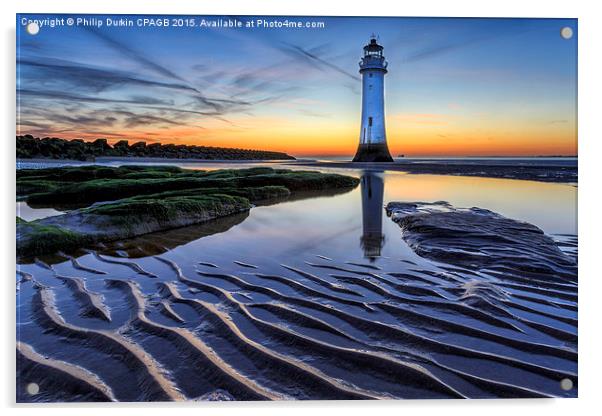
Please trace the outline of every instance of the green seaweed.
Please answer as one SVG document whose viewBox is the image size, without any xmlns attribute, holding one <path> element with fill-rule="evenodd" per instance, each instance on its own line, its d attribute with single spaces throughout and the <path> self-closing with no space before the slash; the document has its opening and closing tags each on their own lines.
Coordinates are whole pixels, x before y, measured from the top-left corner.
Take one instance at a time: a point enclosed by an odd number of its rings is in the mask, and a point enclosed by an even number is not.
<svg viewBox="0 0 602 416">
<path fill-rule="evenodd" d="M 174 176 L 164 175 L 170 171 L 153 171 L 146 177 L 144 168 L 138 171 L 139 178 L 126 178 L 133 173 L 121 174 L 112 179 L 107 172 L 100 179 L 97 174 L 92 180 L 76 182 L 48 182 L 48 178 L 62 178 L 66 175 L 60 175 L 55 172 L 49 172 L 45 175 L 38 175 L 39 181 L 49 185 L 43 193 L 37 188 L 26 196 L 27 203 L 39 205 L 48 205 L 65 203 L 92 204 L 96 202 L 111 201 L 141 195 L 157 194 L 170 191 L 193 190 L 199 191 L 208 188 L 217 188 L 222 189 L 231 188 L 242 189 L 251 187 L 256 188 L 267 186 L 279 186 L 287 188 L 290 192 L 355 187 L 359 183 L 359 179 L 336 174 L 326 174 L 310 171 L 275 170 L 268 167 L 204 172 L 181 170 Z M 35 184 L 33 179 L 17 179 L 18 189 L 20 183 Z M 166 177 L 153 177 L 159 172 Z M 123 168 L 103 168 L 118 170 Z"/>
<path fill-rule="evenodd" d="M 173 176 L 173 174 L 169 172 L 161 171 L 154 171 L 148 172 L 143 171 L 139 172 L 134 172 L 128 173 L 122 177 L 125 179 L 145 179 L 150 178 L 154 179 L 161 178 L 168 178 Z"/>
<path fill-rule="evenodd" d="M 111 167 L 94 165 L 88 166 L 64 167 L 55 168 L 33 169 L 21 169 L 17 170 L 17 180 L 24 179 L 33 179 L 63 182 L 82 182 L 97 179 L 112 179 L 123 178 L 133 173 L 152 174 L 160 173 L 174 175 L 181 173 L 184 170 L 176 166 L 161 165 L 157 166 L 128 165 L 119 167 Z"/>
<path fill-rule="evenodd" d="M 132 200 L 141 199 L 163 199 L 173 197 L 183 197 L 203 195 L 211 195 L 220 194 L 243 197 L 253 202 L 257 202 L 270 199 L 279 198 L 287 198 L 291 193 L 286 187 L 280 186 L 263 186 L 261 187 L 250 187 L 244 188 L 226 187 L 218 188 L 188 189 L 161 192 L 148 195 L 137 196 L 128 198 Z"/>
<path fill-rule="evenodd" d="M 86 213 L 118 217 L 124 222 L 132 221 L 136 222 L 145 221 L 150 218 L 159 221 L 169 221 L 179 217 L 192 214 L 205 213 L 210 216 L 217 217 L 230 214 L 225 212 L 224 206 L 235 206 L 239 210 L 250 209 L 251 205 L 248 199 L 229 195 L 217 194 L 213 195 L 185 196 L 162 198 L 149 197 L 145 198 L 129 198 L 110 203 L 97 206 L 86 209 Z"/>
<path fill-rule="evenodd" d="M 61 184 L 55 181 L 51 181 L 43 179 L 29 179 L 17 180 L 16 187 L 16 194 L 22 196 L 38 193 L 47 193 L 52 192 L 59 188 Z"/>
<path fill-rule="evenodd" d="M 84 246 L 93 242 L 93 237 L 56 226 L 21 220 L 21 222 L 17 221 L 17 255 L 24 255 L 31 256 L 63 250 L 73 250 Z"/>
</svg>

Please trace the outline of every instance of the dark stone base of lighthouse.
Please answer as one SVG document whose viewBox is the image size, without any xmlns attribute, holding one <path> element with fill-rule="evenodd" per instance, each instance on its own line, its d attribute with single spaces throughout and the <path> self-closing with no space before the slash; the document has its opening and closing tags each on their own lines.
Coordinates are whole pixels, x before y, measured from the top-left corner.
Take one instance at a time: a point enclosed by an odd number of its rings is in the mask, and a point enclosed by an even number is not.
<svg viewBox="0 0 602 416">
<path fill-rule="evenodd" d="M 357 150 L 355 157 L 353 158 L 353 162 L 393 162 L 393 159 L 386 144 L 360 144 Z"/>
</svg>

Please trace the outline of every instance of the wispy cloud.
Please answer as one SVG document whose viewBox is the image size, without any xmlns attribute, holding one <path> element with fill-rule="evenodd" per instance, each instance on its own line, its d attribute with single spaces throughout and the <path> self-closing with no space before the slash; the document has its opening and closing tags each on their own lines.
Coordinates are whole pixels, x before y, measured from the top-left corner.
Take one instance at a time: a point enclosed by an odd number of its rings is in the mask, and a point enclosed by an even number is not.
<svg viewBox="0 0 602 416">
<path fill-rule="evenodd" d="M 99 30 L 91 28 L 87 28 L 89 32 L 104 42 L 108 46 L 117 51 L 129 59 L 133 60 L 147 69 L 162 76 L 187 83 L 185 79 L 176 74 L 175 72 L 156 62 L 142 53 L 130 47 L 123 42 L 119 41 L 114 38 L 107 35 L 103 32 Z"/>
<path fill-rule="evenodd" d="M 403 62 L 410 63 L 433 58 L 467 48 L 475 45 L 489 42 L 498 39 L 519 36 L 533 29 L 527 20 L 523 20 L 517 19 L 509 25 L 501 26 L 492 22 L 485 20 L 475 23 L 484 26 L 478 30 L 467 30 L 460 26 L 454 30 L 444 31 L 439 31 L 439 35 L 430 42 L 417 49 L 412 50 L 403 56 Z"/>
<path fill-rule="evenodd" d="M 360 81 L 360 77 L 336 65 L 323 57 L 321 51 L 324 45 L 310 49 L 304 48 L 301 46 L 294 44 L 283 42 L 279 49 L 284 52 L 300 61 L 315 67 L 321 70 L 330 69 L 342 74 L 355 81 Z"/>
<path fill-rule="evenodd" d="M 118 99 L 84 95 L 62 91 L 44 90 L 33 90 L 20 88 L 16 90 L 19 98 L 29 97 L 70 102 L 102 103 L 121 104 L 142 104 L 146 105 L 150 102 L 157 103 L 157 99 L 146 100 L 146 97 L 141 97 L 129 99 Z M 170 102 L 163 102 L 164 106 L 170 104 Z"/>
<path fill-rule="evenodd" d="M 181 91 L 196 92 L 194 88 L 182 83 L 164 82 L 142 78 L 129 72 L 110 69 L 104 69 L 75 63 L 63 60 L 46 58 L 42 61 L 30 59 L 20 59 L 17 63 L 22 69 L 33 68 L 33 72 L 25 70 L 21 72 L 22 81 L 30 84 L 39 84 L 46 85 L 50 83 L 68 85 L 81 91 L 99 92 L 131 85 L 146 87 L 157 87 Z"/>
</svg>

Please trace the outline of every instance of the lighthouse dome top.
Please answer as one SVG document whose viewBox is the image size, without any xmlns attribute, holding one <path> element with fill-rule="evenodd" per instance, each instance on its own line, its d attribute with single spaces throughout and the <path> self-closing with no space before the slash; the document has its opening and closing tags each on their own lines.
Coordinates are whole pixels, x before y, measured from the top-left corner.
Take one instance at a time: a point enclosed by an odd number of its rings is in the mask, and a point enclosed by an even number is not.
<svg viewBox="0 0 602 416">
<path fill-rule="evenodd" d="M 376 38 L 372 37 L 367 45 L 363 47 L 365 55 L 380 54 L 378 55 L 382 54 L 383 48 L 384 50 L 383 46 L 379 45 Z"/>
</svg>

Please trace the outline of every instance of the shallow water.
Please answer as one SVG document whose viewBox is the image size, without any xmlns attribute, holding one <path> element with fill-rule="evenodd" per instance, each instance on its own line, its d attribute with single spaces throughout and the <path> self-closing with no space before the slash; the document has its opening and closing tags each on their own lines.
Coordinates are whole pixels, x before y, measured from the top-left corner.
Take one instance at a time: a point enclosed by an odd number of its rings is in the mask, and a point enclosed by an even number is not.
<svg viewBox="0 0 602 416">
<path fill-rule="evenodd" d="M 576 256 L 576 187 L 568 185 L 511 180 L 344 170 L 363 179 L 360 187 L 340 195 L 296 200 L 252 208 L 251 212 L 209 223 L 112 244 L 96 253 L 81 253 L 74 262 L 65 256 L 19 265 L 17 337 L 41 355 L 54 360 L 64 384 L 59 392 L 33 370 L 19 380 L 20 400 L 190 400 L 221 389 L 238 400 L 261 399 L 410 398 L 576 396 L 576 388 L 563 392 L 558 381 L 570 377 L 576 385 L 576 281 L 552 288 L 533 283 L 506 285 L 486 273 L 434 262 L 419 257 L 402 240 L 400 227 L 385 216 L 383 206 L 392 201 L 447 201 L 458 207 L 482 207 L 536 225 L 557 240 L 567 242 L 565 252 Z M 504 300 L 495 311 L 466 303 L 457 291 L 481 286 Z M 43 394 L 28 397 L 22 390 L 28 382 L 42 383 Z M 87 370 L 77 377 L 65 375 L 64 362 Z M 204 163 L 185 167 L 220 168 L 226 165 Z M 37 361 L 31 354 L 26 364 Z"/>
<path fill-rule="evenodd" d="M 28 205 L 25 201 L 17 201 L 16 206 L 16 214 L 22 219 L 26 221 L 33 221 L 35 220 L 49 217 L 63 214 L 65 212 L 50 208 L 33 208 Z"/>
</svg>

